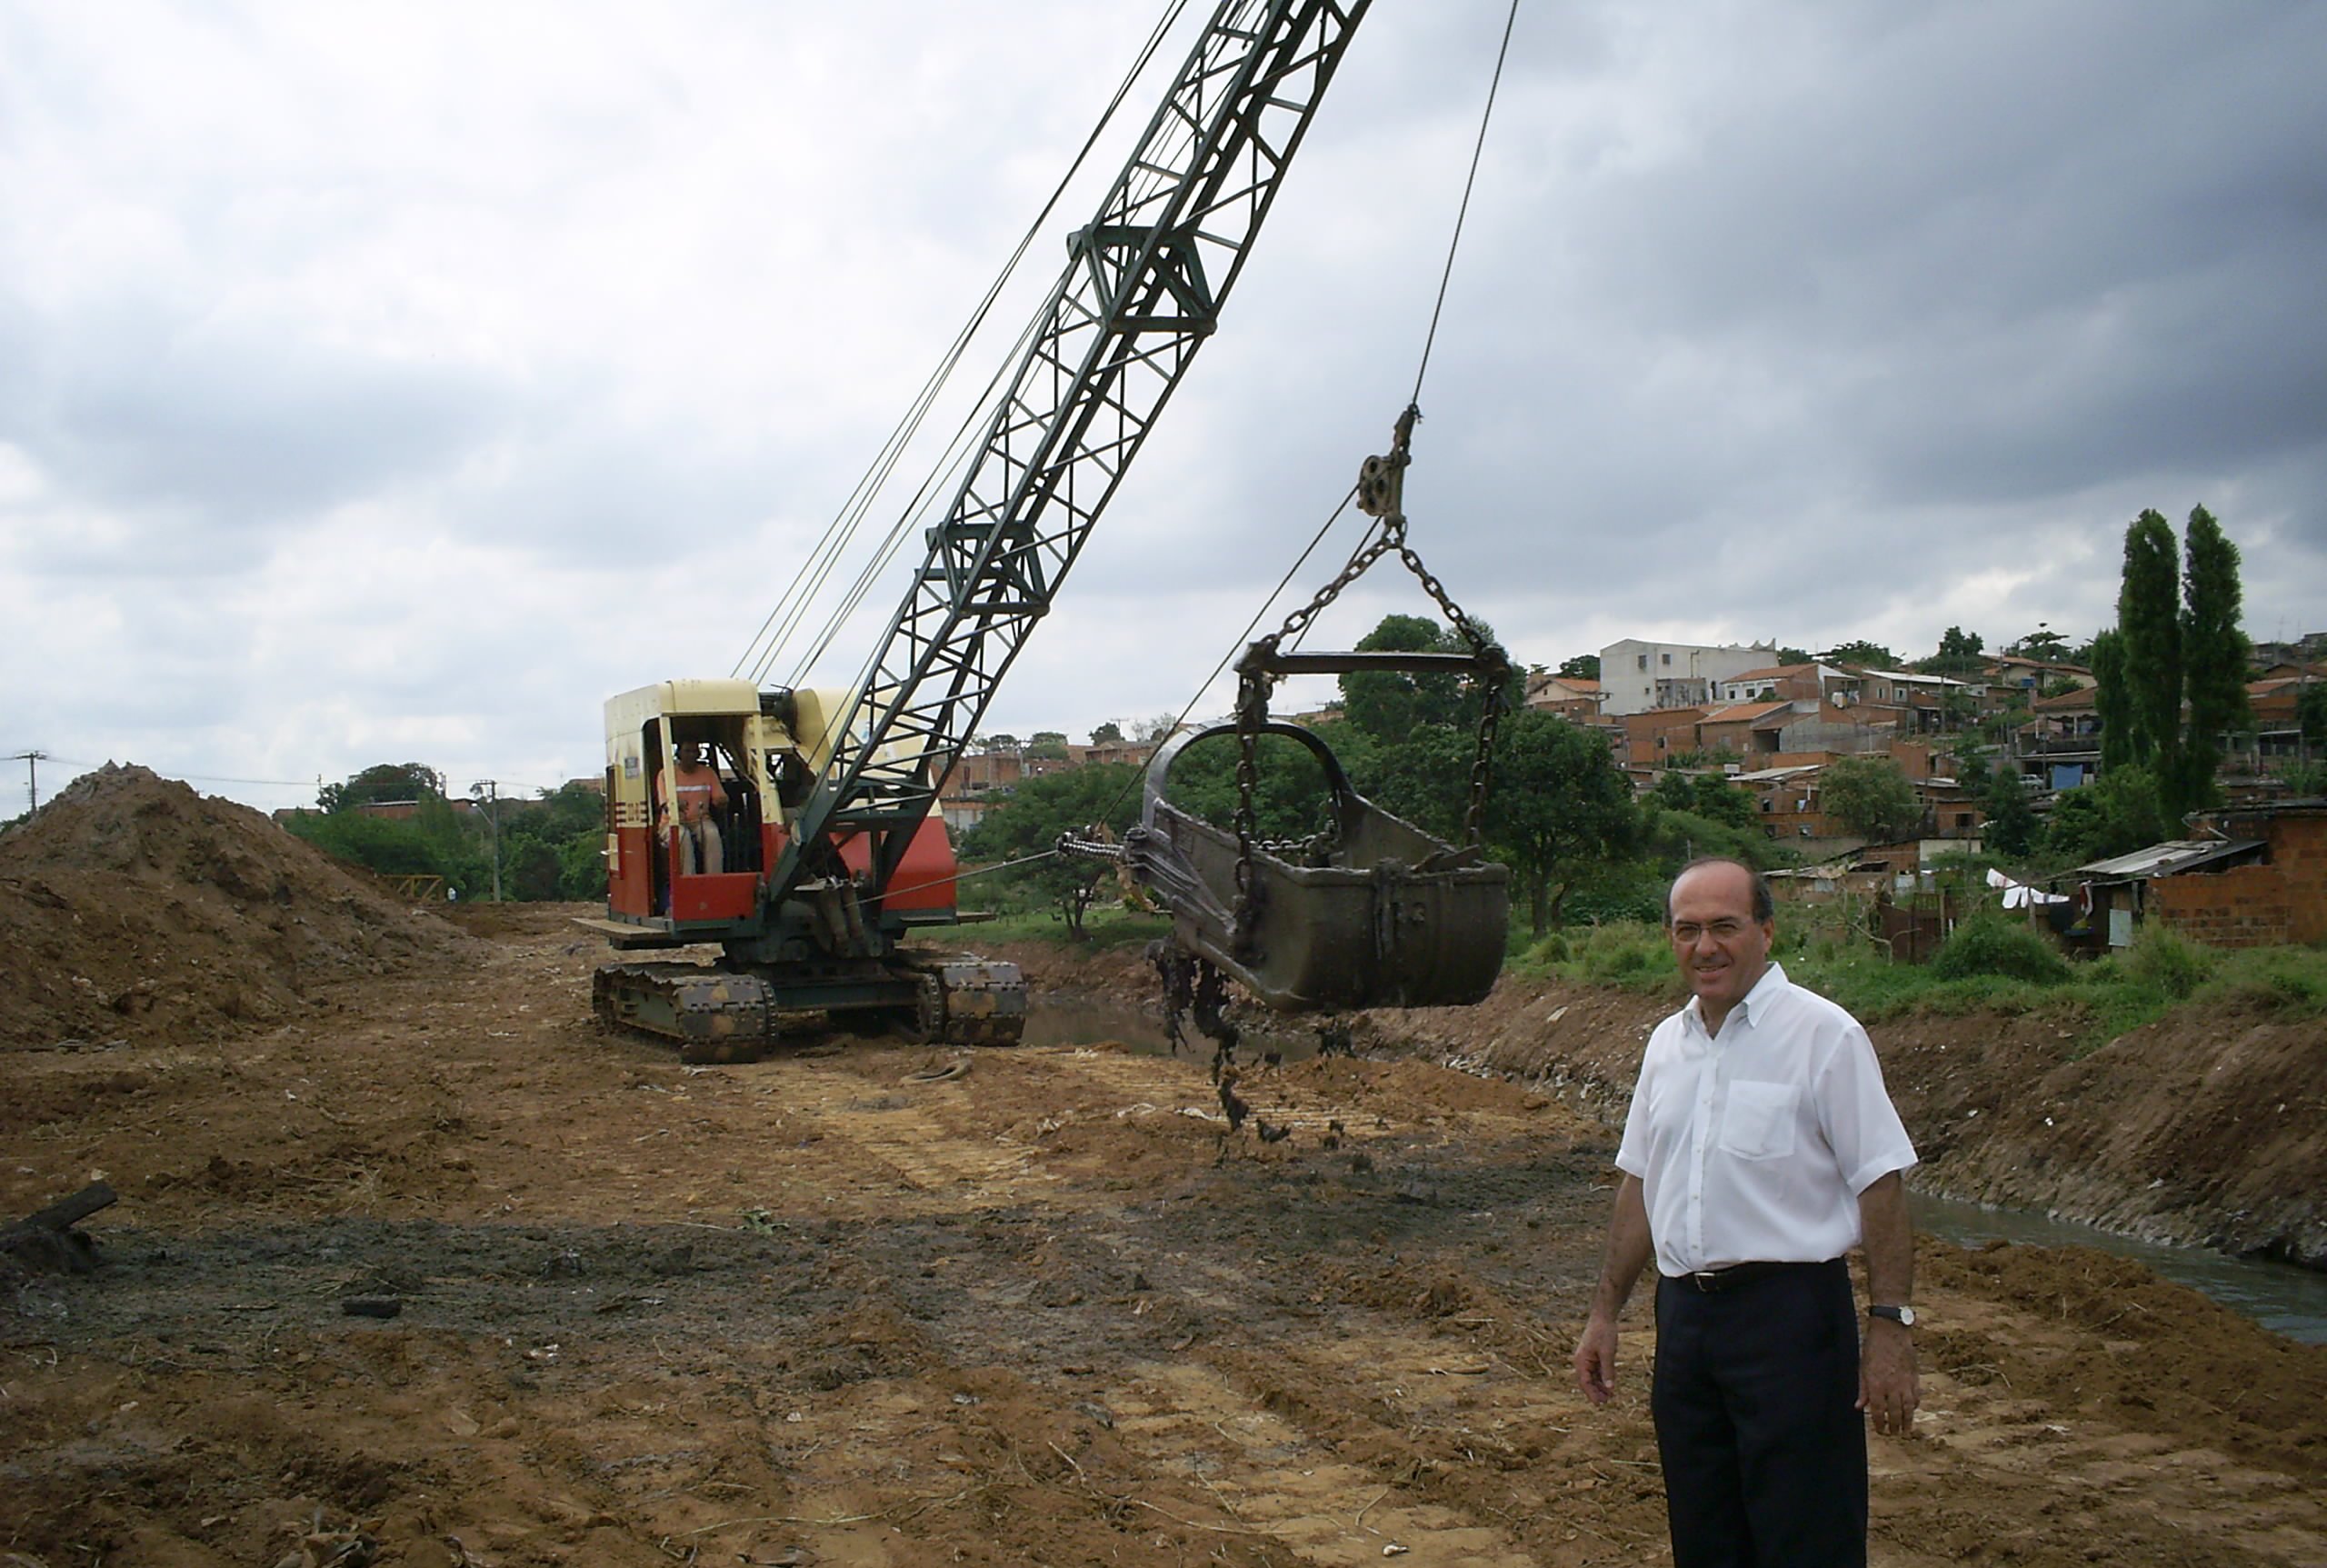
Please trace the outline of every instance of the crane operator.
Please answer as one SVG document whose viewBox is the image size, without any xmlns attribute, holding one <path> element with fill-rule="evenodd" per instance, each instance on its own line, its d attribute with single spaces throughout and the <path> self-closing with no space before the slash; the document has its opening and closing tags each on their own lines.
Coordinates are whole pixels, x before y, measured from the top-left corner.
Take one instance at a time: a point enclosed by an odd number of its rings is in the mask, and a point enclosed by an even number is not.
<svg viewBox="0 0 2327 1568">
<path fill-rule="evenodd" d="M 672 786 L 682 874 L 718 874 L 724 870 L 724 852 L 716 814 L 727 804 L 727 795 L 717 771 L 710 760 L 708 744 L 698 741 L 686 747 L 673 771 Z"/>
</svg>

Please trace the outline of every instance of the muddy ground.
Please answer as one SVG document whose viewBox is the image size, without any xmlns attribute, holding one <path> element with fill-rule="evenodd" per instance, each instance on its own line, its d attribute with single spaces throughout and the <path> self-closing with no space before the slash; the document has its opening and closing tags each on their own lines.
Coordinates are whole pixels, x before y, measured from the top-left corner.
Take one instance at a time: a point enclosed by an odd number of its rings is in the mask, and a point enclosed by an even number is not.
<svg viewBox="0 0 2327 1568">
<path fill-rule="evenodd" d="M 1565 1363 L 1594 1271 L 1612 1136 L 1551 1086 L 1480 1079 L 1417 1060 L 1303 1062 L 1251 1071 L 1240 1091 L 1283 1140 L 1229 1133 L 1201 1064 L 1105 1047 L 956 1052 L 860 1038 L 748 1066 L 688 1069 L 652 1041 L 602 1035 L 588 1018 L 586 973 L 604 953 L 546 908 L 474 912 L 462 926 L 371 904 L 315 932 L 304 860 L 247 898 L 205 881 L 176 896 L 306 934 L 302 979 L 275 994 L 236 974 L 245 1018 L 218 1016 L 198 978 L 105 965 L 90 931 L 158 887 L 133 867 L 29 870 L 23 830 L 0 842 L 0 918 L 38 881 L 83 975 L 33 1014 L 0 1000 L 0 1213 L 20 1213 L 101 1177 L 123 1198 L 89 1223 L 104 1267 L 0 1279 L 0 1549 L 52 1567 L 323 1562 L 361 1531 L 383 1561 L 437 1564 L 824 1563 L 1635 1563 L 1664 1556 L 1661 1494 L 1643 1392 L 1653 1333 L 1634 1310 L 1618 1403 L 1595 1413 L 1573 1392 Z M 2309 1565 L 2327 1559 L 2327 1352 L 2282 1340 L 2130 1263 L 2089 1252 L 1920 1246 L 1925 1414 L 1910 1440 L 1873 1440 L 1874 1562 Z M 348 1316 L 348 1302 L 394 1303 L 394 1318 Z"/>
</svg>

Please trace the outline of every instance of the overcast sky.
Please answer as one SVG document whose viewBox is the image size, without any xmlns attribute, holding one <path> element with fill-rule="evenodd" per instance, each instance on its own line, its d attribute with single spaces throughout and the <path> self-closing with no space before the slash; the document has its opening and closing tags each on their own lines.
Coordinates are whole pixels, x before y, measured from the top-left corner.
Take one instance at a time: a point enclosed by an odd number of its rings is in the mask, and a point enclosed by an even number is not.
<svg viewBox="0 0 2327 1568">
<path fill-rule="evenodd" d="M 1161 7 L 1082 0 L 627 5 L 0 4 L 0 750 L 43 750 L 42 795 L 98 760 L 134 761 L 265 808 L 375 762 L 414 760 L 518 794 L 599 769 L 604 698 L 672 675 L 726 675 L 1087 133 Z M 2327 5 L 2285 4 L 1523 4 L 1429 375 L 1406 499 L 1417 549 L 1522 661 L 1552 664 L 1626 636 L 1823 646 L 1863 635 L 1917 655 L 1954 623 L 1999 645 L 2046 624 L 2079 641 L 2112 617 L 2123 525 L 2141 509 L 2212 508 L 2244 554 L 2248 632 L 2265 639 L 2327 627 Z M 1184 707 L 1387 434 L 1412 385 L 1505 10 L 1503 0 L 1377 0 L 1223 320 L 984 726 L 1071 733 Z M 1041 288 L 1163 86 L 1155 76 L 1039 245 Z M 1385 566 L 1309 643 L 1345 646 L 1383 614 L 1427 606 Z M 846 635 L 812 678 L 847 681 L 870 650 L 871 628 Z M 1346 523 L 1297 580 L 1313 589 L 1357 542 Z M 22 808 L 23 764 L 0 770 L 0 816 Z M 884 618 L 907 585 L 901 558 L 872 596 Z M 972 354 L 974 384 L 1003 361 L 1001 337 Z"/>
</svg>

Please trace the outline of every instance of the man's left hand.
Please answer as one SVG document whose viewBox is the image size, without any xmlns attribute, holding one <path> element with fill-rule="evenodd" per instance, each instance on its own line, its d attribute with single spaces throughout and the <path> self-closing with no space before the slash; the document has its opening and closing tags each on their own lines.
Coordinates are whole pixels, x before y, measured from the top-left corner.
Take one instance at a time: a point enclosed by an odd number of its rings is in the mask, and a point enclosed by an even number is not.
<svg viewBox="0 0 2327 1568">
<path fill-rule="evenodd" d="M 1919 1401 L 1918 1375 L 1912 1335 L 1907 1328 L 1885 1319 L 1870 1319 L 1863 1343 L 1858 1409 L 1870 1414 L 1876 1433 L 1887 1436 L 1904 1436 L 1909 1433 Z"/>
</svg>

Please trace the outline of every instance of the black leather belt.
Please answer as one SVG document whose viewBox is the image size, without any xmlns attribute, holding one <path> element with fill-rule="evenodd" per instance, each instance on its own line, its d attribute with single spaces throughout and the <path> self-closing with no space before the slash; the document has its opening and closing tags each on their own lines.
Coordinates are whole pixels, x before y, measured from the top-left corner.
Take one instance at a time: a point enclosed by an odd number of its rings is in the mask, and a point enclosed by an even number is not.
<svg viewBox="0 0 2327 1568">
<path fill-rule="evenodd" d="M 1714 1293 L 1782 1273 L 1831 1268 L 1834 1260 L 1820 1263 L 1770 1262 L 1748 1262 L 1716 1270 L 1703 1271 L 1672 1277 L 1677 1284 L 1702 1293 Z"/>
</svg>

